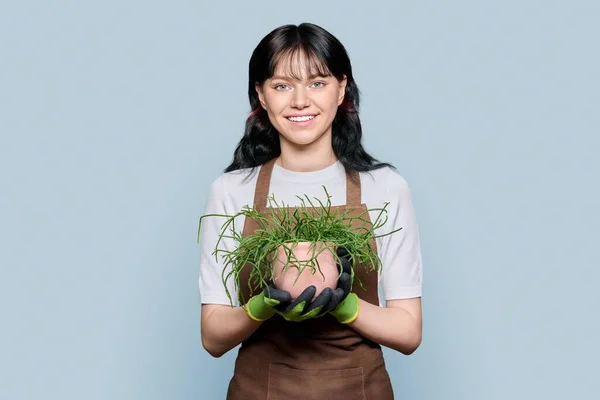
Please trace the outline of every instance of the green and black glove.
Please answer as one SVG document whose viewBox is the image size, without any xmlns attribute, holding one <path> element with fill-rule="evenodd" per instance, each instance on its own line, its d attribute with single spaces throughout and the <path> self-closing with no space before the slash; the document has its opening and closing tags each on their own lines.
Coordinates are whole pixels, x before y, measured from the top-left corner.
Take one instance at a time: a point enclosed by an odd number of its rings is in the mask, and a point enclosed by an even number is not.
<svg viewBox="0 0 600 400">
<path fill-rule="evenodd" d="M 275 315 L 277 308 L 283 308 L 288 306 L 291 301 L 291 296 L 289 292 L 277 289 L 271 285 L 264 288 L 263 292 L 250 298 L 248 302 L 243 307 L 251 318 L 256 321 L 264 321 Z"/>
<path fill-rule="evenodd" d="M 338 285 L 336 289 L 338 300 L 334 307 L 330 312 L 341 324 L 348 324 L 352 322 L 358 317 L 359 311 L 359 299 L 357 295 L 351 292 L 354 277 L 353 262 L 347 250 L 342 247 L 338 247 L 336 253 L 340 260 L 341 275 L 338 280 Z"/>
<path fill-rule="evenodd" d="M 312 303 L 311 300 L 315 294 L 316 290 L 315 286 L 308 286 L 293 302 L 289 292 L 275 288 L 271 283 L 259 294 L 252 297 L 244 307 L 250 317 L 257 321 L 264 321 L 270 318 L 276 314 L 280 314 L 283 318 L 289 321 L 299 322 L 304 320 L 322 316 L 335 307 L 339 302 L 332 303 L 333 290 L 326 288 Z"/>
<path fill-rule="evenodd" d="M 309 319 L 321 317 L 329 313 L 342 323 L 351 323 L 358 315 L 358 297 L 351 291 L 354 275 L 351 258 L 345 248 L 339 247 L 336 252 L 340 260 L 339 267 L 341 272 L 336 290 L 326 288 L 311 302 L 316 292 L 316 286 L 308 286 L 293 302 L 289 292 L 275 288 L 272 284 L 266 287 L 262 293 L 251 298 L 245 306 L 246 311 L 251 318 L 257 321 L 265 321 L 277 313 L 288 321 L 299 322 Z"/>
<path fill-rule="evenodd" d="M 316 292 L 316 287 L 312 285 L 304 290 L 297 298 L 286 307 L 277 309 L 276 312 L 282 316 L 286 321 L 301 322 L 308 319 L 320 317 L 326 314 L 331 308 L 328 308 L 333 292 L 329 287 L 325 289 L 311 302 Z"/>
</svg>

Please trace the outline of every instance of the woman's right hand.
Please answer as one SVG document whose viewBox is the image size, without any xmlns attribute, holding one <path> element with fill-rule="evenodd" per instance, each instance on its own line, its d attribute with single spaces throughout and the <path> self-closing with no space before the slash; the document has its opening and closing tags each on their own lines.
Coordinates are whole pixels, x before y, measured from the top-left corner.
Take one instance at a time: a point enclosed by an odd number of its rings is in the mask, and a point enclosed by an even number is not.
<svg viewBox="0 0 600 400">
<path fill-rule="evenodd" d="M 248 314 L 253 320 L 261 322 L 273 317 L 278 310 L 282 310 L 289 306 L 291 302 L 291 296 L 288 291 L 276 289 L 272 284 L 264 288 L 263 292 L 250 298 L 244 307 Z"/>
<path fill-rule="evenodd" d="M 309 319 L 321 317 L 336 307 L 345 295 L 338 287 L 335 291 L 329 288 L 324 289 L 312 302 L 316 292 L 316 287 L 312 285 L 306 288 L 297 298 L 292 301 L 290 293 L 284 290 L 278 289 L 271 284 L 259 294 L 252 297 L 244 307 L 248 314 L 253 320 L 261 322 L 266 320 L 277 314 L 281 315 L 286 321 L 299 322 Z"/>
</svg>

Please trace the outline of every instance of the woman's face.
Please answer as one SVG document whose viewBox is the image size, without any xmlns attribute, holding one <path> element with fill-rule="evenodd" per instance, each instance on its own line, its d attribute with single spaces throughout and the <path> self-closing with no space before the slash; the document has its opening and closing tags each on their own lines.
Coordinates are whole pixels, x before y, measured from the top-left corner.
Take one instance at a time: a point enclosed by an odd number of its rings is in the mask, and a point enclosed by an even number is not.
<svg viewBox="0 0 600 400">
<path fill-rule="evenodd" d="M 307 62 L 295 57 L 285 57 L 277 66 L 273 77 L 265 81 L 263 85 L 257 85 L 256 89 L 262 106 L 267 112 L 270 120 L 275 129 L 279 132 L 282 146 L 304 147 L 313 146 L 331 146 L 331 129 L 338 107 L 343 102 L 346 84 L 346 78 L 340 81 L 332 76 L 309 76 L 309 69 L 302 65 L 289 65 L 289 63 L 301 63 L 309 66 Z M 300 79 L 292 77 L 289 71 L 300 71 Z"/>
</svg>

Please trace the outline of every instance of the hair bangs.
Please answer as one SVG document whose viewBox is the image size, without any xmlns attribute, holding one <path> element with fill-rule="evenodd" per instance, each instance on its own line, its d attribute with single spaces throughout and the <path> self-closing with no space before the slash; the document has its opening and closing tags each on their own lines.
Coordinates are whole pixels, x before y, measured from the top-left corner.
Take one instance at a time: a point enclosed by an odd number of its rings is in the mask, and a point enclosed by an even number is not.
<svg viewBox="0 0 600 400">
<path fill-rule="evenodd" d="M 278 56 L 274 57 L 273 62 L 269 69 L 269 77 L 275 76 L 275 74 L 299 80 L 320 76 L 325 77 L 331 76 L 332 74 L 325 61 L 315 51 L 300 43 L 299 45 L 282 51 Z"/>
</svg>

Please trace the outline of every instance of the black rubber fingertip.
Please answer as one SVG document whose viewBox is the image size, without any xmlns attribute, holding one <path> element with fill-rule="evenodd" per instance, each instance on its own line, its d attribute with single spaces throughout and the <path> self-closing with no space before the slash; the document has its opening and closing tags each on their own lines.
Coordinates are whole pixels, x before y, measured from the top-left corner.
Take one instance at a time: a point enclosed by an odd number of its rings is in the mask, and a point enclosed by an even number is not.
<svg viewBox="0 0 600 400">
<path fill-rule="evenodd" d="M 346 257 L 344 256 L 350 255 L 349 254 L 348 250 L 344 247 L 340 247 L 342 246 L 338 247 L 337 246 L 336 252 L 337 256 L 341 258 L 342 257 Z"/>
<path fill-rule="evenodd" d="M 328 303 L 324 308 L 326 311 L 330 311 L 336 308 L 338 304 L 342 301 L 345 296 L 345 294 L 343 290 L 339 288 L 334 291 L 333 292 L 331 297 Z"/>
<path fill-rule="evenodd" d="M 302 310 L 305 310 L 310 302 L 314 296 L 316 292 L 316 286 L 312 285 L 308 287 L 286 308 L 285 312 L 288 312 L 295 308 L 298 304 L 305 303 Z"/>
<path fill-rule="evenodd" d="M 298 296 L 297 300 L 309 302 L 314 296 L 316 293 L 316 286 L 312 285 L 308 287 Z"/>
<path fill-rule="evenodd" d="M 285 291 L 284 290 L 281 294 L 280 293 L 276 299 L 280 301 L 280 303 L 289 303 L 291 300 L 291 295 L 289 292 Z"/>
<path fill-rule="evenodd" d="M 346 258 L 342 258 L 340 259 L 342 272 L 344 272 L 350 274 L 352 269 L 352 265 L 350 261 Z"/>
<path fill-rule="evenodd" d="M 351 290 L 352 284 L 350 275 L 349 275 L 345 273 L 344 272 L 338 281 L 337 289 L 341 289 L 345 294 L 346 296 Z"/>
<path fill-rule="evenodd" d="M 330 300 L 333 295 L 334 291 L 330 288 L 325 288 L 309 306 L 305 312 L 306 313 L 318 307 L 323 307 L 327 305 L 330 301 Z"/>
<path fill-rule="evenodd" d="M 291 294 L 287 291 L 279 289 L 278 289 L 271 285 L 265 287 L 264 291 L 265 297 L 271 298 L 277 300 L 281 303 L 290 302 L 291 300 Z"/>
</svg>

